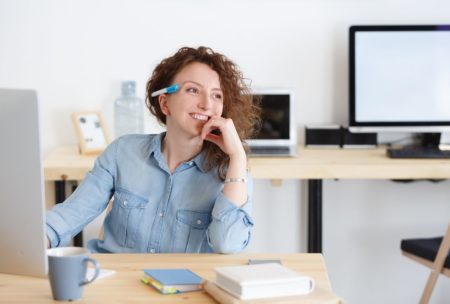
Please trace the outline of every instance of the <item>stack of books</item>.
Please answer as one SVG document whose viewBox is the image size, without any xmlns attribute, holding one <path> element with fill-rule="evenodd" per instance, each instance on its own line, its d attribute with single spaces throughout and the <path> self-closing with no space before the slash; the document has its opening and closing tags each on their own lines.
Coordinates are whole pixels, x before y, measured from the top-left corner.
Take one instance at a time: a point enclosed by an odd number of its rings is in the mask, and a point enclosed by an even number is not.
<svg viewBox="0 0 450 304">
<path fill-rule="evenodd" d="M 175 294 L 185 292 L 195 291 L 202 290 L 202 285 L 203 279 L 199 276 L 193 272 L 188 269 L 144 269 L 144 275 L 141 279 L 142 282 L 153 287 L 163 294 Z"/>
<path fill-rule="evenodd" d="M 314 288 L 314 283 L 313 279 L 288 268 L 277 263 L 269 263 L 267 264 L 262 264 L 220 267 L 215 269 L 216 275 L 216 285 L 238 299 L 244 300 L 281 297 L 289 296 L 304 295 L 310 293 Z"/>
</svg>

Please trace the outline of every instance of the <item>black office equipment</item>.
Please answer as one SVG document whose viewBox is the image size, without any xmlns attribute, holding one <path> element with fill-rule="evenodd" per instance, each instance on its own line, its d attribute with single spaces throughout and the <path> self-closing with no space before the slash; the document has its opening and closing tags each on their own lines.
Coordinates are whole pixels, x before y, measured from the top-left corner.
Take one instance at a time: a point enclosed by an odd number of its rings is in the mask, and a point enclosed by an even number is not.
<svg viewBox="0 0 450 304">
<path fill-rule="evenodd" d="M 341 147 L 342 145 L 342 127 L 338 125 L 305 125 L 305 146 L 308 147 L 320 146 Z"/>
<path fill-rule="evenodd" d="M 337 125 L 307 125 L 305 128 L 305 147 L 322 147 L 326 146 L 331 147 L 345 147 L 343 148 L 352 147 L 375 147 L 377 144 L 377 133 L 353 133 L 347 128 Z"/>
<path fill-rule="evenodd" d="M 376 147 L 377 145 L 377 133 L 354 133 L 349 130 L 350 129 L 345 128 L 344 127 L 342 131 L 343 133 L 343 140 L 342 145 L 344 148 L 349 147 Z"/>
<path fill-rule="evenodd" d="M 433 158 L 435 159 L 450 158 L 450 150 L 443 150 L 432 148 L 422 148 L 415 147 L 411 148 L 391 149 L 387 149 L 387 155 L 392 158 Z"/>
</svg>

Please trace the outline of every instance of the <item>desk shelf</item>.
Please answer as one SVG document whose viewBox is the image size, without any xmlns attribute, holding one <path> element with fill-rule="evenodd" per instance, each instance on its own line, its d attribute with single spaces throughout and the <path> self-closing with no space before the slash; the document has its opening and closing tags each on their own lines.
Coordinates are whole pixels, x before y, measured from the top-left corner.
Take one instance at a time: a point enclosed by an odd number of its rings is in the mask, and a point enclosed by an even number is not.
<svg viewBox="0 0 450 304">
<path fill-rule="evenodd" d="M 249 157 L 249 165 L 253 179 L 269 179 L 273 180 L 294 179 L 414 179 L 443 179 L 450 178 L 450 160 L 444 159 L 391 159 L 386 156 L 384 148 L 366 149 L 315 149 L 299 147 L 298 157 Z M 56 148 L 47 155 L 44 162 L 44 175 L 46 181 L 71 180 L 83 180 L 86 174 L 93 166 L 96 156 L 79 155 L 77 146 L 62 146 Z"/>
</svg>

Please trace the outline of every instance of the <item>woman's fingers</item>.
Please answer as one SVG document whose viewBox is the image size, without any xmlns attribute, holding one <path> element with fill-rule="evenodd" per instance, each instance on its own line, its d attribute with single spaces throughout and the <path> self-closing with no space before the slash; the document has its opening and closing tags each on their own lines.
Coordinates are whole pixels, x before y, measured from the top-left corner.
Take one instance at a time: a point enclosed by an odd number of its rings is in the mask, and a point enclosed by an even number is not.
<svg viewBox="0 0 450 304">
<path fill-rule="evenodd" d="M 239 137 L 232 120 L 218 116 L 214 116 L 205 124 L 201 135 L 203 139 L 212 142 L 220 147 L 226 154 L 230 155 L 242 150 L 243 150 L 242 144 Z M 215 130 L 219 130 L 221 132 L 210 133 Z"/>
<path fill-rule="evenodd" d="M 213 116 L 207 121 L 203 127 L 201 135 L 202 139 L 205 139 L 208 134 L 217 129 L 221 132 L 219 133 L 223 133 L 223 118 Z"/>
</svg>

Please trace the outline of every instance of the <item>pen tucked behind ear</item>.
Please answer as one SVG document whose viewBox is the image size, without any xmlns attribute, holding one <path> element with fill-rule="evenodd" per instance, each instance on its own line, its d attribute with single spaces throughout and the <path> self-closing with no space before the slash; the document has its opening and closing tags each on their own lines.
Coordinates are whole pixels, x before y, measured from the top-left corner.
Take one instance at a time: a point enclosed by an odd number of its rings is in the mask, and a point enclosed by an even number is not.
<svg viewBox="0 0 450 304">
<path fill-rule="evenodd" d="M 170 86 L 153 92 L 152 94 L 151 92 L 151 97 L 155 97 L 164 94 L 169 94 L 177 92 L 179 90 L 179 86 L 178 84 L 174 84 Z"/>
</svg>

